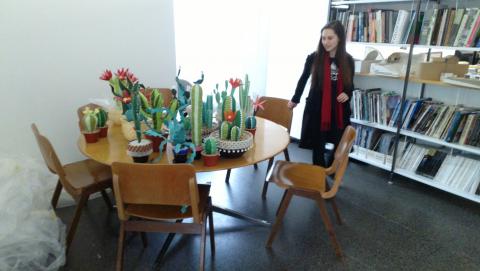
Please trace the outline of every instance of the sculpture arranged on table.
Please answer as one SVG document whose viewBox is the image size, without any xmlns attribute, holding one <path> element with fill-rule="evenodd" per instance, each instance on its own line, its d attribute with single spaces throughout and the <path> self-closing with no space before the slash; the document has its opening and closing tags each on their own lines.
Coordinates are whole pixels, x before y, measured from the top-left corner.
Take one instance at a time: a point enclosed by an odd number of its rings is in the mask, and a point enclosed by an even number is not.
<svg viewBox="0 0 480 271">
<path fill-rule="evenodd" d="M 214 91 L 216 100 L 218 105 L 217 110 L 217 118 L 221 121 L 220 130 L 211 134 L 211 136 L 217 138 L 219 146 L 218 147 L 221 155 L 225 157 L 238 157 L 252 147 L 253 143 L 253 136 L 250 132 L 245 131 L 246 117 L 253 114 L 253 110 L 252 101 L 248 94 L 249 90 L 250 82 L 246 74 L 244 83 L 239 79 L 231 79 L 225 82 L 225 90 L 221 92 L 218 91 L 218 86 Z M 239 93 L 240 109 L 237 110 L 237 105 L 235 97 L 235 92 L 238 87 L 239 89 Z M 230 85 L 230 94 L 227 94 L 229 83 Z"/>
</svg>

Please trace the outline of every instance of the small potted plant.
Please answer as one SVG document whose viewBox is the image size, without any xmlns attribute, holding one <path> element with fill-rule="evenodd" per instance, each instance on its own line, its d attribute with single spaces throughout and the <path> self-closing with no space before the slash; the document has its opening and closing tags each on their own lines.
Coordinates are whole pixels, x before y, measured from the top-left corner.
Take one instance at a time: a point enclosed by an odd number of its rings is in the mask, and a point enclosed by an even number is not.
<svg viewBox="0 0 480 271">
<path fill-rule="evenodd" d="M 94 143 L 98 141 L 100 130 L 97 126 L 98 124 L 98 120 L 96 112 L 98 112 L 98 109 L 94 110 L 92 110 L 88 107 L 87 106 L 83 112 L 83 116 L 81 120 L 82 128 L 82 133 L 84 136 L 87 143 Z"/>
<path fill-rule="evenodd" d="M 204 143 L 203 150 L 201 154 L 203 158 L 203 162 L 205 166 L 209 167 L 217 165 L 220 155 L 217 148 L 217 141 L 216 139 L 212 137 L 208 137 L 205 141 Z"/>
<path fill-rule="evenodd" d="M 108 127 L 107 123 L 108 119 L 108 115 L 106 111 L 102 108 L 98 108 L 98 110 L 96 114 L 98 121 L 97 126 L 98 126 L 100 130 L 99 137 L 102 138 L 107 136 L 108 132 Z"/>
<path fill-rule="evenodd" d="M 172 149 L 174 157 L 173 162 L 176 163 L 192 163 L 194 159 L 196 154 L 195 149 L 195 144 L 186 141 L 186 132 L 184 127 L 184 123 L 182 121 L 178 121 L 174 117 L 169 124 L 169 136 L 165 142 L 164 140 L 160 146 L 160 154 L 159 158 L 161 157 L 161 153 L 164 145 L 168 142 L 173 145 L 173 149 Z"/>
</svg>

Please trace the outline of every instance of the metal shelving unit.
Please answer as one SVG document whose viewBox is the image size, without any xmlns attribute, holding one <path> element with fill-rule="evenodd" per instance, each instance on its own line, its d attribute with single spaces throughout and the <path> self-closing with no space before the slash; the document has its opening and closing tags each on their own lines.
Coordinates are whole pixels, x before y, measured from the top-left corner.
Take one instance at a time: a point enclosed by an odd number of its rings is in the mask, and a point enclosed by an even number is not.
<svg viewBox="0 0 480 271">
<path fill-rule="evenodd" d="M 463 192 L 410 171 L 404 169 L 396 168 L 396 164 L 400 158 L 397 154 L 400 135 L 412 138 L 442 146 L 452 149 L 480 156 L 480 148 L 472 146 L 447 142 L 443 140 L 407 130 L 401 128 L 403 122 L 398 122 L 398 126 L 394 127 L 366 121 L 363 120 L 351 119 L 351 122 L 361 125 L 370 127 L 397 134 L 393 156 L 391 163 L 381 163 L 376 159 L 369 159 L 368 152 L 365 156 L 357 151 L 351 152 L 350 157 L 382 169 L 390 171 L 392 179 L 397 175 L 405 177 L 462 197 L 480 203 L 480 196 Z M 480 51 L 480 48 L 470 47 L 455 47 L 414 44 L 413 39 L 410 44 L 371 43 L 369 42 L 350 42 L 366 46 L 372 46 L 395 47 L 403 50 L 408 49 L 409 56 L 405 75 L 400 77 L 395 77 L 367 74 L 361 74 L 357 73 L 356 76 L 380 77 L 404 81 L 403 90 L 401 93 L 401 101 L 402 105 L 406 99 L 409 83 L 414 83 L 421 84 L 421 91 L 420 98 L 423 98 L 424 90 L 427 85 L 434 85 L 444 87 L 471 89 L 473 88 L 455 86 L 441 81 L 421 80 L 410 76 L 411 61 L 414 48 L 420 48 L 428 49 L 428 57 L 433 50 L 457 50 L 471 52 Z M 409 3 L 415 4 L 416 15 L 414 20 L 419 21 L 418 16 L 422 3 L 427 2 L 420 0 L 362 0 L 356 1 L 353 0 L 349 1 L 330 1 L 330 9 L 335 8 L 349 9 L 351 6 L 354 12 L 357 5 L 367 5 L 371 8 L 376 4 L 398 4 L 402 6 Z M 398 114 L 403 116 L 403 107 Z M 430 1 L 438 3 L 440 1 Z M 417 28 L 414 28 L 415 33 Z"/>
</svg>

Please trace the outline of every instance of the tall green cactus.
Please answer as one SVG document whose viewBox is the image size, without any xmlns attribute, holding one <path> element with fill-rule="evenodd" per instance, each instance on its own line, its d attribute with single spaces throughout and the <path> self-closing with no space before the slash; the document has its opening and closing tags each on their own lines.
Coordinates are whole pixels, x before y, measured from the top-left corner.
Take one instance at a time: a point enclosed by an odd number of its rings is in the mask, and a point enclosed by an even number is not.
<svg viewBox="0 0 480 271">
<path fill-rule="evenodd" d="M 217 141 L 215 138 L 211 137 L 210 137 L 205 140 L 204 146 L 203 148 L 206 154 L 210 155 L 217 154 Z"/>
<path fill-rule="evenodd" d="M 202 109 L 203 105 L 202 96 L 203 92 L 201 87 L 199 84 L 195 84 L 192 88 L 191 93 L 192 116 L 191 123 L 192 121 L 192 128 L 191 132 L 192 136 L 192 141 L 196 146 L 200 146 L 202 143 Z"/>
<path fill-rule="evenodd" d="M 108 119 L 108 115 L 106 111 L 102 108 L 98 108 L 98 110 L 96 114 L 98 121 L 97 126 L 100 127 L 105 127 Z"/>
<path fill-rule="evenodd" d="M 205 126 L 210 129 L 213 127 L 213 96 L 211 95 L 207 95 L 206 105 L 205 114 Z"/>
<path fill-rule="evenodd" d="M 240 134 L 244 134 L 243 133 L 245 129 L 245 117 L 244 113 L 240 110 L 237 110 L 235 117 L 234 124 L 234 125 L 239 127 L 240 129 Z"/>
</svg>

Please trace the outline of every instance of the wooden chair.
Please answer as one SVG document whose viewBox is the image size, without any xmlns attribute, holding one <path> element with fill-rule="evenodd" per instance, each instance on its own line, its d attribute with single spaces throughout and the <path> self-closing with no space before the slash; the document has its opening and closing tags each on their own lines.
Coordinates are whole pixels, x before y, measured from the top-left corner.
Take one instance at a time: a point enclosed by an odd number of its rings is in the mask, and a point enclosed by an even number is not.
<svg viewBox="0 0 480 271">
<path fill-rule="evenodd" d="M 338 224 L 342 224 L 340 215 L 334 199 L 341 183 L 349 160 L 349 153 L 353 145 L 356 133 L 352 126 L 348 126 L 344 132 L 334 155 L 334 160 L 330 168 L 324 168 L 319 166 L 303 163 L 295 163 L 283 161 L 277 161 L 274 167 L 269 173 L 269 181 L 286 190 L 284 196 L 281 201 L 277 214 L 276 220 L 273 226 L 267 242 L 266 247 L 270 248 L 293 195 L 309 198 L 316 201 L 320 209 L 320 213 L 333 245 L 337 256 L 341 258 L 342 254 L 341 249 L 338 243 L 326 209 L 325 201 L 330 201 L 337 219 Z M 330 188 L 327 182 L 326 177 L 331 174 L 335 174 L 332 188 Z"/>
<path fill-rule="evenodd" d="M 209 217 L 210 242 L 212 254 L 215 252 L 213 219 L 211 200 L 209 196 L 210 185 L 197 185 L 194 166 L 187 164 L 173 164 L 169 165 L 120 163 L 116 162 L 112 166 L 114 188 L 119 219 L 121 223 L 119 236 L 116 269 L 122 270 L 125 234 L 126 231 L 139 232 L 160 232 L 194 234 L 201 234 L 200 247 L 200 270 L 204 270 L 206 234 L 206 221 Z M 178 223 L 187 218 L 194 218 L 192 223 Z"/>
<path fill-rule="evenodd" d="M 288 100 L 280 98 L 264 96 L 260 98 L 260 101 L 265 101 L 264 108 L 263 110 L 259 110 L 255 115 L 262 118 L 269 120 L 286 128 L 288 132 L 290 132 L 293 115 L 293 111 L 288 108 Z M 262 198 L 265 198 L 268 187 L 268 182 L 265 181 L 262 193 Z M 275 157 L 271 157 L 268 162 L 267 171 L 271 168 Z M 288 148 L 284 150 L 285 160 L 290 161 L 288 150 Z M 231 171 L 231 169 L 228 169 L 225 181 L 228 183 Z M 257 169 L 257 163 L 253 166 Z"/>
<path fill-rule="evenodd" d="M 265 101 L 265 105 L 263 110 L 259 110 L 256 114 L 256 116 L 264 118 L 282 126 L 286 128 L 290 134 L 292 120 L 293 116 L 293 111 L 288 108 L 288 104 L 289 100 L 279 98 L 271 97 L 261 97 L 260 100 Z M 262 191 L 262 198 L 266 199 L 266 195 L 268 188 L 268 182 L 264 182 L 264 185 Z M 274 157 L 271 157 L 268 162 L 267 169 L 267 173 L 272 166 L 274 161 Z M 288 147 L 284 151 L 285 160 L 290 161 L 288 150 Z"/>
<path fill-rule="evenodd" d="M 49 170 L 53 173 L 57 175 L 59 179 L 56 186 L 51 202 L 54 209 L 56 208 L 57 204 L 62 188 L 66 190 L 76 201 L 77 205 L 73 219 L 69 227 L 66 240 L 67 252 L 72 242 L 81 214 L 82 210 L 92 193 L 100 192 L 109 209 L 113 209 L 109 198 L 104 189 L 109 188 L 112 186 L 111 168 L 89 159 L 76 162 L 70 164 L 62 165 L 53 147 L 48 139 L 40 133 L 36 125 L 32 123 L 31 128 L 34 134 L 44 160 Z"/>
<path fill-rule="evenodd" d="M 168 88 L 155 88 L 158 89 L 160 93 L 161 94 L 162 94 L 164 101 L 164 105 L 165 107 L 169 107 L 170 103 L 173 98 L 172 90 Z M 146 89 L 147 93 L 150 93 L 154 88 L 148 88 Z"/>
</svg>

